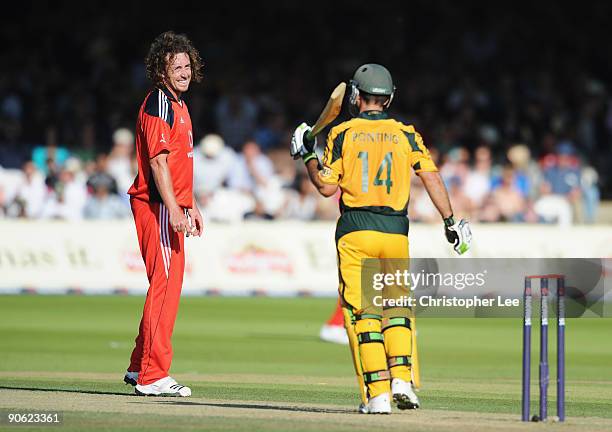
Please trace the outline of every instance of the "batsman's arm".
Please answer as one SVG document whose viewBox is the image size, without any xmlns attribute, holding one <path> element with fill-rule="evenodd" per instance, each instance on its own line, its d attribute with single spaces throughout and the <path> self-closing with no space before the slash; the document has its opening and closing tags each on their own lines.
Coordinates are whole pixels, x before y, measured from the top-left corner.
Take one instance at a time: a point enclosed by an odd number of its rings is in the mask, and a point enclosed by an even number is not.
<svg viewBox="0 0 612 432">
<path fill-rule="evenodd" d="M 337 181 L 324 182 L 322 178 L 327 174 L 331 174 L 332 170 L 327 166 L 321 170 L 319 161 L 315 152 L 316 140 L 309 140 L 306 135 L 312 130 L 306 123 L 302 123 L 296 129 L 292 137 L 290 154 L 295 158 L 301 157 L 305 164 L 310 181 L 316 188 L 319 193 L 325 197 L 329 197 L 335 194 L 338 188 Z M 328 156 L 333 146 L 333 141 L 328 136 L 328 143 L 325 152 L 323 164 L 328 163 Z"/>
<path fill-rule="evenodd" d="M 336 192 L 338 188 L 338 184 L 327 184 L 322 182 L 319 173 L 319 163 L 316 157 L 309 160 L 305 163 L 309 178 L 320 194 L 326 197 L 333 196 Z"/>
<path fill-rule="evenodd" d="M 448 193 L 440 175 L 438 172 L 426 172 L 424 171 L 417 174 L 420 178 L 430 198 L 444 220 L 445 219 L 449 218 L 453 213 Z"/>
</svg>

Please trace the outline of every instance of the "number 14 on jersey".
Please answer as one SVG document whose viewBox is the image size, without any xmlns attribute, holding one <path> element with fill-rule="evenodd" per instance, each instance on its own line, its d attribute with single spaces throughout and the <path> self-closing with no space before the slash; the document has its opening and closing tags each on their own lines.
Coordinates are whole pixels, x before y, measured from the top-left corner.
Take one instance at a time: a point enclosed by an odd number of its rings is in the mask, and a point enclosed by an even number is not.
<svg viewBox="0 0 612 432">
<path fill-rule="evenodd" d="M 385 155 L 378 169 L 375 177 L 372 183 L 373 186 L 386 186 L 386 191 L 389 195 L 393 184 L 391 177 L 392 165 L 392 152 L 385 153 Z M 358 157 L 362 162 L 362 192 L 368 192 L 369 186 L 369 177 L 368 179 L 369 170 L 368 151 L 363 151 L 358 153 Z M 386 178 L 382 179 L 381 177 L 386 170 Z"/>
</svg>

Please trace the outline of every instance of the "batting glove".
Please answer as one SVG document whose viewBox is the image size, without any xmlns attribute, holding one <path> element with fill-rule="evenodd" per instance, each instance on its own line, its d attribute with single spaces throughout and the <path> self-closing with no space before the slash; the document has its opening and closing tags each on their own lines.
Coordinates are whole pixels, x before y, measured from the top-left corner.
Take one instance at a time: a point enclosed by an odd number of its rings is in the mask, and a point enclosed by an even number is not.
<svg viewBox="0 0 612 432">
<path fill-rule="evenodd" d="M 314 150 L 316 143 L 316 137 L 311 140 L 308 139 L 308 133 L 313 129 L 308 125 L 302 122 L 295 130 L 291 140 L 290 153 L 294 160 L 301 157 L 305 162 L 316 157 Z"/>
<path fill-rule="evenodd" d="M 447 239 L 449 243 L 453 244 L 454 250 L 460 255 L 461 255 L 470 249 L 472 240 L 472 235 L 468 220 L 463 219 L 456 223 L 452 215 L 448 218 L 444 219 L 445 233 Z"/>
</svg>

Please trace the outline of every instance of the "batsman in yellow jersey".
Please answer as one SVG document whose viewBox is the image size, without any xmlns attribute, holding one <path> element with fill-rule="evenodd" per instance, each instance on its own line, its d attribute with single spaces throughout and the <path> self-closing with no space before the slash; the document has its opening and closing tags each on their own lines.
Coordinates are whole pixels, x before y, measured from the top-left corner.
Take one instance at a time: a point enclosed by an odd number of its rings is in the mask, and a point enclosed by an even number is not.
<svg viewBox="0 0 612 432">
<path fill-rule="evenodd" d="M 408 259 L 409 253 L 407 206 L 409 201 L 411 170 L 418 175 L 442 218 L 447 239 L 459 254 L 466 252 L 471 244 L 471 233 L 467 220 L 455 222 L 447 191 L 435 165 L 420 135 L 413 126 L 404 124 L 389 117 L 386 112 L 393 99 L 395 89 L 391 75 L 385 67 L 377 64 L 366 64 L 359 67 L 350 83 L 350 108 L 357 116 L 333 128 L 329 134 L 323 160 L 319 161 L 314 151 L 316 142 L 307 138 L 310 127 L 304 123 L 297 127 L 292 138 L 291 153 L 294 157 L 302 156 L 311 181 L 323 196 L 330 197 L 341 189 L 340 207 L 341 215 L 338 221 L 335 235 L 339 270 L 339 291 L 345 311 L 345 321 L 362 396 L 361 413 L 391 413 L 391 399 L 402 409 L 419 408 L 419 401 L 414 391 L 411 370 L 413 315 L 404 308 L 383 308 L 383 313 L 371 313 L 365 308 L 362 287 L 362 260 L 367 258 L 382 259 L 393 258 Z"/>
</svg>

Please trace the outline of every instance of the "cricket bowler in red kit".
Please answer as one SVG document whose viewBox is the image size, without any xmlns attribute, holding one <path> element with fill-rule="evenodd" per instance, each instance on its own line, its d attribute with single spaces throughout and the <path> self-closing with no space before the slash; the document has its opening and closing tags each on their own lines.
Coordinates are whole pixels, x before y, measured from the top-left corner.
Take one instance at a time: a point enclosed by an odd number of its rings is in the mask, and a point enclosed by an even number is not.
<svg viewBox="0 0 612 432">
<path fill-rule="evenodd" d="M 202 217 L 193 199 L 193 136 L 190 116 L 182 94 L 187 91 L 191 80 L 201 81 L 201 58 L 186 36 L 166 31 L 155 39 L 146 58 L 147 75 L 154 85 L 140 108 L 136 128 L 138 175 L 129 191 L 139 244 L 146 269 L 149 285 L 135 346 L 124 381 L 134 386 L 137 395 L 158 395 L 191 396 L 191 389 L 176 382 L 169 374 L 173 354 L 171 340 L 179 304 L 185 265 L 184 236 L 201 236 L 203 226 Z"/>
</svg>

